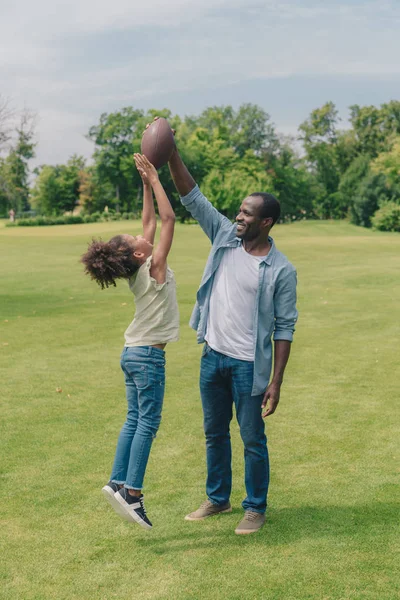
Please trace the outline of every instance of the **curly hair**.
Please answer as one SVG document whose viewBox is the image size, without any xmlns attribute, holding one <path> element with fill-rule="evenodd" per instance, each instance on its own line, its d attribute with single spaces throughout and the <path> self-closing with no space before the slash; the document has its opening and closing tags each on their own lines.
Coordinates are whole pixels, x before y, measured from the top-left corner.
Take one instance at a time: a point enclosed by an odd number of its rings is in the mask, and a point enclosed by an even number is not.
<svg viewBox="0 0 400 600">
<path fill-rule="evenodd" d="M 100 240 L 93 239 L 88 248 L 87 252 L 81 257 L 81 261 L 85 266 L 85 273 L 87 274 L 100 285 L 102 289 L 107 288 L 112 285 L 116 287 L 116 279 L 123 278 L 128 278 L 134 275 L 138 269 L 140 265 L 133 256 L 133 252 L 132 245 L 128 243 L 123 235 L 117 235 L 107 242 Z"/>
</svg>

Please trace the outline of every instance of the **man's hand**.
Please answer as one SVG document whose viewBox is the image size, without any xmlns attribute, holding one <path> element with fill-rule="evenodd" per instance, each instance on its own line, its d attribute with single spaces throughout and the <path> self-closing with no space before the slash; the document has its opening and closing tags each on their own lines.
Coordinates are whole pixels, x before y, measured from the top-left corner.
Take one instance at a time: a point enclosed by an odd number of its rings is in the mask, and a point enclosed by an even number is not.
<svg viewBox="0 0 400 600">
<path fill-rule="evenodd" d="M 266 391 L 262 403 L 262 409 L 267 409 L 263 411 L 262 416 L 264 418 L 274 413 L 278 405 L 280 397 L 280 384 L 278 383 L 271 382 Z"/>
<path fill-rule="evenodd" d="M 147 123 L 145 127 L 145 129 L 142 133 L 142 137 L 147 129 L 149 128 L 150 124 L 151 123 Z M 170 129 L 175 137 L 176 131 L 176 130 L 172 128 Z M 158 120 L 161 117 L 157 116 L 155 118 L 154 116 L 153 122 Z M 175 147 L 176 149 L 176 144 Z"/>
<path fill-rule="evenodd" d="M 195 187 L 196 183 L 192 176 L 190 174 L 186 166 L 183 162 L 176 145 L 176 143 L 168 163 L 171 175 L 175 186 L 178 192 L 181 197 L 185 196 Z M 153 120 L 154 122 L 160 117 L 156 116 Z M 150 126 L 150 122 L 146 126 L 145 131 Z M 173 128 L 172 130 L 174 137 L 176 132 Z"/>
</svg>

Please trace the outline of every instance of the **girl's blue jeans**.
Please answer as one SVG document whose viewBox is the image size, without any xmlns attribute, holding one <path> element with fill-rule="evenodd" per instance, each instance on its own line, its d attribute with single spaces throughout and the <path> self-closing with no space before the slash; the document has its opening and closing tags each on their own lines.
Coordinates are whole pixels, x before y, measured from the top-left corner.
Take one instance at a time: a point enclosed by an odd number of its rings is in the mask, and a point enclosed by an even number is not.
<svg viewBox="0 0 400 600">
<path fill-rule="evenodd" d="M 121 367 L 124 373 L 126 386 L 126 395 L 128 407 L 127 417 L 119 435 L 114 462 L 110 479 L 115 483 L 124 484 L 126 488 L 138 490 L 142 489 L 145 472 L 153 440 L 160 426 L 165 384 L 165 350 L 150 346 L 124 347 L 121 357 Z"/>
</svg>

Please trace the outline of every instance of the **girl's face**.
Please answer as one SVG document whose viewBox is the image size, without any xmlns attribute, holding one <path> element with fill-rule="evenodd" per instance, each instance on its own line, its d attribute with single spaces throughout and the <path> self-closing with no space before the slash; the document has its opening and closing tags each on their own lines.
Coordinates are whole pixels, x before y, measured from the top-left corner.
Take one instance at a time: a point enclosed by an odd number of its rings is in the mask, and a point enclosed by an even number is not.
<svg viewBox="0 0 400 600">
<path fill-rule="evenodd" d="M 124 233 L 124 238 L 129 242 L 132 247 L 134 256 L 143 262 L 152 254 L 153 249 L 153 245 L 149 242 L 141 235 L 136 236 L 132 236 Z"/>
</svg>

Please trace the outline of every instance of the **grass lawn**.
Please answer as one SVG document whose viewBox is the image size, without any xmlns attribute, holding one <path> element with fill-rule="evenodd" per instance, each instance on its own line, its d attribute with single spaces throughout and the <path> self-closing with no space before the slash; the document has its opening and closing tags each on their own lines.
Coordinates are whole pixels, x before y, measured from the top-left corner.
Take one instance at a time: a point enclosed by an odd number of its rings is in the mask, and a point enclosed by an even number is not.
<svg viewBox="0 0 400 600">
<path fill-rule="evenodd" d="M 170 263 L 177 276 L 182 327 L 180 342 L 167 348 L 167 387 L 162 424 L 151 454 L 146 480 L 146 506 L 154 527 L 151 533 L 118 519 L 99 491 L 109 476 L 117 436 L 125 414 L 124 382 L 119 365 L 124 330 L 133 316 L 132 298 L 125 283 L 103 292 L 85 276 L 78 261 L 92 235 L 108 238 L 119 232 L 139 231 L 139 224 L 127 222 L 41 228 L 0 228 L 1 277 L 0 300 L 0 363 L 2 411 L 2 574 L 0 598 L 16 600 L 96 600 L 116 598 L 171 600 L 394 600 L 399 594 L 398 562 L 399 506 L 396 502 L 398 455 L 395 415 L 399 400 L 400 308 L 400 235 L 377 233 L 337 222 L 305 222 L 278 226 L 273 233 L 278 246 L 297 267 L 299 279 L 299 320 L 278 411 L 267 421 L 271 466 L 271 481 L 267 524 L 258 535 L 234 536 L 234 529 L 243 514 L 240 505 L 244 495 L 242 447 L 236 422 L 232 423 L 234 475 L 233 512 L 196 524 L 182 519 L 204 499 L 205 461 L 201 411 L 197 381 L 200 350 L 187 324 L 210 244 L 197 225 L 178 225 Z"/>
</svg>

